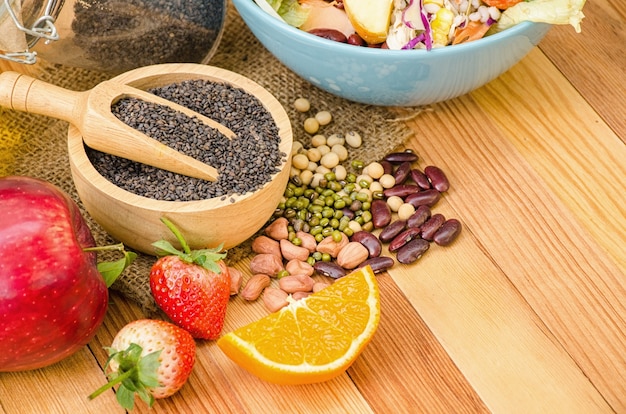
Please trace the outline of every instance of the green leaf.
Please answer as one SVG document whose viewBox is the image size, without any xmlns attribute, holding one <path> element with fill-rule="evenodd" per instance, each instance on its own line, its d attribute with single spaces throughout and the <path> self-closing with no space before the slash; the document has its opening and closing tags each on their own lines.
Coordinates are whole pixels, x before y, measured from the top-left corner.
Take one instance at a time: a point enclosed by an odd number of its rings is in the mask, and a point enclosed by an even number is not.
<svg viewBox="0 0 626 414">
<path fill-rule="evenodd" d="M 157 254 L 161 256 L 169 255 L 182 256 L 186 254 L 182 251 L 177 249 L 169 242 L 165 240 L 160 240 L 151 244 L 157 248 Z"/>
<path fill-rule="evenodd" d="M 134 392 L 129 390 L 125 386 L 121 385 L 118 389 L 116 393 L 116 398 L 120 405 L 124 408 L 131 411 L 134 407 Z"/>
<path fill-rule="evenodd" d="M 126 268 L 128 268 L 138 255 L 133 252 L 128 252 L 124 251 L 124 257 L 116 261 L 110 262 L 102 262 L 97 264 L 97 269 L 102 275 L 108 288 L 110 287 Z"/>
<path fill-rule="evenodd" d="M 223 243 L 216 248 L 209 248 L 205 249 L 191 250 L 180 231 L 171 221 L 164 217 L 160 219 L 170 230 L 176 237 L 183 248 L 183 251 L 177 249 L 169 242 L 165 240 L 160 240 L 151 244 L 157 249 L 157 254 L 161 256 L 172 255 L 177 256 L 185 262 L 196 264 L 205 268 L 214 273 L 221 273 L 221 269 L 217 263 L 226 257 L 226 252 L 223 252 Z"/>
<path fill-rule="evenodd" d="M 138 381 L 147 387 L 156 387 L 160 385 L 158 379 L 158 370 L 160 363 L 158 359 L 162 351 L 163 350 L 158 350 L 147 355 L 142 358 L 138 363 Z"/>
</svg>

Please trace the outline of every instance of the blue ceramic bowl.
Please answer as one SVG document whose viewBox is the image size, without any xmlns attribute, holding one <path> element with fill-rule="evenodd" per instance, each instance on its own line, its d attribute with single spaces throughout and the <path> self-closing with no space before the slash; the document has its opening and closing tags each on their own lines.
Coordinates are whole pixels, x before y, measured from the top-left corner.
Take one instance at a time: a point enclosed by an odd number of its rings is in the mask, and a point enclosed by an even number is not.
<svg viewBox="0 0 626 414">
<path fill-rule="evenodd" d="M 244 21 L 259 41 L 282 63 L 305 80 L 330 93 L 355 102 L 384 106 L 414 106 L 431 104 L 460 96 L 482 86 L 505 72 L 524 57 L 547 33 L 551 26 L 547 24 L 524 22 L 501 32 L 473 42 L 430 50 L 386 50 L 355 46 L 331 41 L 302 31 L 276 19 L 263 11 L 251 0 L 233 0 L 234 5 Z"/>
</svg>

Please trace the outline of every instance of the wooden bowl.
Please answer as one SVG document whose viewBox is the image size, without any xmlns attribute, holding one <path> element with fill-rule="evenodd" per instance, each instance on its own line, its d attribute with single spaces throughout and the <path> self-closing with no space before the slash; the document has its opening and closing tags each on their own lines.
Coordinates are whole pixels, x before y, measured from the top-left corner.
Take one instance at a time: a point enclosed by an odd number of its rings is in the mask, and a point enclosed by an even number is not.
<svg viewBox="0 0 626 414">
<path fill-rule="evenodd" d="M 163 201 L 137 195 L 120 188 L 106 179 L 94 168 L 86 154 L 81 133 L 71 125 L 68 132 L 68 149 L 71 171 L 77 192 L 87 211 L 97 223 L 115 239 L 136 250 L 148 254 L 155 254 L 155 248 L 150 244 L 161 239 L 166 239 L 177 245 L 175 237 L 160 220 L 164 215 L 179 228 L 192 248 L 215 247 L 223 243 L 225 250 L 239 245 L 257 232 L 271 216 L 280 201 L 288 181 L 291 161 L 289 156 L 285 157 L 279 171 L 261 189 L 236 197 L 235 203 L 217 198 L 195 201 Z M 217 82 L 223 82 L 242 89 L 259 99 L 272 116 L 279 130 L 280 141 L 279 150 L 287 155 L 291 153 L 293 139 L 290 121 L 283 107 L 269 92 L 253 81 L 235 73 L 218 68 L 199 64 L 164 64 L 135 69 L 118 76 L 113 79 L 144 90 L 192 79 L 205 79 Z"/>
</svg>

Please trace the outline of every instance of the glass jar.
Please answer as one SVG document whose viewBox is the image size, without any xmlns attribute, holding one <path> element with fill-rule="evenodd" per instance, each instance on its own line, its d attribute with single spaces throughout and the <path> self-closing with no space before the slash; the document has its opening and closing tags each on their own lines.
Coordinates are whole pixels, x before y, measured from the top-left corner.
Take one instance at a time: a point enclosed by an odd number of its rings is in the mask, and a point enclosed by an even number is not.
<svg viewBox="0 0 626 414">
<path fill-rule="evenodd" d="M 33 64 L 38 56 L 48 62 L 118 74 L 138 67 L 161 63 L 189 62 L 194 63 L 206 63 L 214 53 L 222 36 L 226 14 L 227 0 L 0 0 L 0 23 L 10 17 L 26 39 L 26 50 L 0 52 L 0 57 Z"/>
</svg>

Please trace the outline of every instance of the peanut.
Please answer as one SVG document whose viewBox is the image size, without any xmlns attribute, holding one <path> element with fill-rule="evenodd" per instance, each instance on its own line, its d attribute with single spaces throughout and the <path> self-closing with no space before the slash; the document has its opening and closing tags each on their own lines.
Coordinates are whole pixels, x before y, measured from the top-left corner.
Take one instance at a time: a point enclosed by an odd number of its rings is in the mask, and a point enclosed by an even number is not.
<svg viewBox="0 0 626 414">
<path fill-rule="evenodd" d="M 294 245 L 292 242 L 286 239 L 280 239 L 280 248 L 283 258 L 289 261 L 295 259 L 302 261 L 306 261 L 309 255 L 309 250 L 303 247 Z"/>
<path fill-rule="evenodd" d="M 233 267 L 228 267 L 228 269 L 230 276 L 230 295 L 236 295 L 239 291 L 241 287 L 243 278 L 242 277 L 242 273 L 237 269 Z"/>
<path fill-rule="evenodd" d="M 283 264 L 281 259 L 273 254 L 263 253 L 265 254 L 258 254 L 253 257 L 250 262 L 250 269 L 253 274 L 261 273 L 266 274 L 270 276 L 276 276 L 280 271 L 284 269 Z"/>
<path fill-rule="evenodd" d="M 275 312 L 288 305 L 288 293 L 280 289 L 271 287 L 267 287 L 263 293 L 263 301 L 266 308 L 271 312 Z"/>
<path fill-rule="evenodd" d="M 265 274 L 255 274 L 249 279 L 241 293 L 242 298 L 249 301 L 253 301 L 257 299 L 266 287 L 270 286 L 270 277 Z"/>
<path fill-rule="evenodd" d="M 267 236 L 262 235 L 257 237 L 253 240 L 251 248 L 253 252 L 259 254 L 266 253 L 273 254 L 279 257 L 282 257 L 281 254 L 279 242 Z"/>
<path fill-rule="evenodd" d="M 312 291 L 315 282 L 310 276 L 304 275 L 292 275 L 283 277 L 279 281 L 279 288 L 288 293 L 303 292 L 308 292 Z"/>
<path fill-rule="evenodd" d="M 314 236 L 309 233 L 303 231 L 300 231 L 296 232 L 296 237 L 298 237 L 301 241 L 301 245 L 299 246 L 306 248 L 311 253 L 315 252 L 317 245 L 317 241 L 316 241 Z"/>
<path fill-rule="evenodd" d="M 335 241 L 332 236 L 328 236 L 323 239 L 317 246 L 316 250 L 321 253 L 328 253 L 331 257 L 336 258 L 340 251 L 349 243 L 349 239 L 346 235 L 342 233 L 341 236 L 342 238 L 340 242 Z"/>
<path fill-rule="evenodd" d="M 299 300 L 307 297 L 313 292 L 295 292 L 291 295 L 294 300 Z"/>
<path fill-rule="evenodd" d="M 359 242 L 350 242 L 342 249 L 341 249 L 337 257 L 337 264 L 342 267 L 346 269 L 352 269 L 357 267 L 361 263 L 367 259 L 369 255 L 368 249 Z"/>
<path fill-rule="evenodd" d="M 289 223 L 287 219 L 283 217 L 280 217 L 275 220 L 269 225 L 265 229 L 265 234 L 274 240 L 278 240 L 287 239 L 289 235 L 288 226 Z"/>
<path fill-rule="evenodd" d="M 291 259 L 285 266 L 285 268 L 290 275 L 301 274 L 305 274 L 308 276 L 312 276 L 314 272 L 314 267 L 305 261 L 301 261 L 297 259 Z"/>
</svg>

